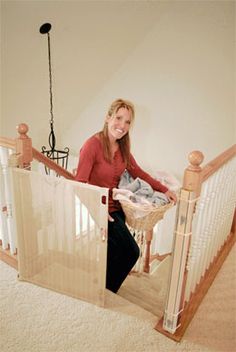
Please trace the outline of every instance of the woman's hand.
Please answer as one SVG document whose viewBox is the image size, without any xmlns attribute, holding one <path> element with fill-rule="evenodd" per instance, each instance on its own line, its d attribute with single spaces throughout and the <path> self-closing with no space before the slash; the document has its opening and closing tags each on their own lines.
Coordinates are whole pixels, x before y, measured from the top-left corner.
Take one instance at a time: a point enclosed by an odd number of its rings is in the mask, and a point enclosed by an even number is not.
<svg viewBox="0 0 236 352">
<path fill-rule="evenodd" d="M 169 190 L 165 193 L 165 194 L 169 200 L 169 201 L 173 201 L 174 203 L 175 205 L 177 201 L 177 197 L 175 193 Z"/>
</svg>

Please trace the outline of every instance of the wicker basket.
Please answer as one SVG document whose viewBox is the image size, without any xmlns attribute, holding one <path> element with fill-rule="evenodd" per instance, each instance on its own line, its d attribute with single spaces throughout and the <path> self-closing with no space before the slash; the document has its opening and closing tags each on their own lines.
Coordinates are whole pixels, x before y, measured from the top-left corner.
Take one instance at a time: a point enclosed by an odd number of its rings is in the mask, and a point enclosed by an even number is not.
<svg viewBox="0 0 236 352">
<path fill-rule="evenodd" d="M 162 206 L 148 205 L 143 205 L 142 208 L 142 213 L 145 214 L 141 217 L 134 216 L 136 212 L 140 212 L 140 205 L 123 200 L 120 200 L 121 205 L 124 212 L 126 216 L 126 221 L 128 225 L 134 229 L 139 230 L 147 231 L 148 230 L 152 230 L 156 223 L 163 218 L 164 214 L 169 208 L 173 206 L 172 202 Z"/>
</svg>

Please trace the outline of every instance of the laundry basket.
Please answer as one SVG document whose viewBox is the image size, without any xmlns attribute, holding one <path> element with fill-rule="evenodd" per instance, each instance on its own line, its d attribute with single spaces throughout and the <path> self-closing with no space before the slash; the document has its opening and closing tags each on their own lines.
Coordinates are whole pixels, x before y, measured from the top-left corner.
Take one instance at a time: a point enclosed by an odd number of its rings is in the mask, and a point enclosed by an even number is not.
<svg viewBox="0 0 236 352">
<path fill-rule="evenodd" d="M 143 205 L 140 209 L 140 205 L 123 200 L 120 200 L 120 203 L 125 214 L 127 224 L 134 229 L 144 231 L 152 230 L 156 223 L 163 218 L 164 214 L 167 210 L 173 206 L 173 202 L 168 203 L 165 205 L 159 206 L 151 204 L 149 205 Z"/>
</svg>

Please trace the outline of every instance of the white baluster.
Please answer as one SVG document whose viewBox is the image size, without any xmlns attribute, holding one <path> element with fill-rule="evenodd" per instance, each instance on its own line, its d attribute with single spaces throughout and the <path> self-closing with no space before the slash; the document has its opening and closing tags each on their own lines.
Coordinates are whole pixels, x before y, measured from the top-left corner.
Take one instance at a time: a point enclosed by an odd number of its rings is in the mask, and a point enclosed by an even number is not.
<svg viewBox="0 0 236 352">
<path fill-rule="evenodd" d="M 1 147 L 0 148 L 0 238 L 2 241 L 2 247 L 3 249 L 7 249 L 9 245 L 8 229 L 7 224 L 7 211 L 5 195 L 4 179 L 3 168 L 3 164 L 5 159 L 4 154 L 6 150 L 5 148 Z"/>
<path fill-rule="evenodd" d="M 192 238 L 187 265 L 188 274 L 185 293 L 185 300 L 188 301 L 192 292 L 194 292 L 196 286 L 204 275 L 220 249 L 226 240 L 229 234 L 236 201 L 236 189 L 235 185 L 236 173 L 236 158 L 232 159 L 205 181 L 202 186 L 201 195 L 196 207 L 195 215 L 193 221 Z"/>
<path fill-rule="evenodd" d="M 11 185 L 11 178 L 8 165 L 9 153 L 7 148 L 1 148 L 1 158 L 2 170 L 2 174 L 4 193 L 3 193 L 5 197 L 6 215 L 7 232 L 7 236 L 6 241 L 8 239 L 10 247 L 10 251 L 13 255 L 16 251 L 16 236 L 14 223 L 13 218 L 12 198 Z"/>
</svg>

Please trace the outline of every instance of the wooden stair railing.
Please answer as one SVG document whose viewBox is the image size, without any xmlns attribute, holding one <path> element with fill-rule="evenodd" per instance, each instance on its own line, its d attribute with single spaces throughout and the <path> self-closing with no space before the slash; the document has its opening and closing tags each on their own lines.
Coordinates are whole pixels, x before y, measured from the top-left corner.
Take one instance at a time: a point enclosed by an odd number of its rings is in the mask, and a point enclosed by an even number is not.
<svg viewBox="0 0 236 352">
<path fill-rule="evenodd" d="M 32 161 L 34 159 L 42 163 L 47 167 L 54 171 L 59 175 L 67 179 L 74 180 L 74 175 L 44 155 L 39 151 L 32 146 L 31 138 L 27 136 L 28 129 L 27 125 L 23 123 L 17 126 L 17 130 L 20 135 L 16 140 L 8 138 L 0 137 L 0 145 L 7 148 L 11 149 L 15 151 L 11 157 L 10 164 L 22 168 L 30 168 L 30 164 Z"/>
<path fill-rule="evenodd" d="M 32 148 L 33 158 L 39 162 L 43 163 L 44 165 L 57 173 L 58 175 L 67 179 L 74 180 L 74 175 L 65 169 L 60 166 L 50 159 L 48 158 L 36 149 L 34 148 Z"/>
<path fill-rule="evenodd" d="M 0 137 L 0 146 L 10 149 L 15 150 L 15 140 L 5 137 Z"/>
<path fill-rule="evenodd" d="M 214 159 L 201 169 L 200 165 L 203 160 L 203 154 L 198 151 L 190 153 L 189 158 L 190 164 L 185 171 L 183 184 L 177 208 L 174 247 L 172 257 L 172 269 L 170 274 L 169 289 L 167 300 L 166 312 L 163 317 L 156 326 L 156 330 L 176 341 L 180 341 L 200 304 L 204 296 L 207 292 L 218 272 L 236 240 L 236 223 L 235 200 L 230 203 L 230 212 L 227 217 L 232 220 L 232 224 L 228 223 L 225 227 L 226 231 L 220 242 L 218 238 L 214 239 L 213 226 L 211 230 L 212 241 L 218 241 L 217 245 L 213 242 L 214 252 L 206 247 L 209 242 L 205 242 L 202 248 L 203 258 L 205 263 L 209 262 L 209 266 L 203 266 L 203 272 L 197 269 L 197 280 L 193 277 L 189 276 L 189 258 L 194 258 L 191 246 L 192 232 L 192 223 L 198 203 L 201 199 L 201 189 L 203 184 L 207 182 L 209 177 L 216 175 L 220 177 L 217 173 L 228 165 L 232 183 L 235 183 L 235 168 L 234 164 L 236 155 L 236 145 L 233 146 Z M 211 189 L 212 195 L 208 194 L 208 188 L 203 189 L 208 202 L 216 197 L 216 193 L 213 188 Z M 230 184 L 229 188 L 232 199 L 235 199 L 234 186 Z M 192 286 L 188 285 L 188 293 L 186 296 L 186 285 L 188 277 Z M 224 199 L 220 192 L 218 202 Z M 210 214 L 216 216 L 219 213 L 211 211 Z M 218 179 L 214 181 L 218 188 Z M 226 187 L 228 181 L 223 179 Z M 199 274 L 201 276 L 198 282 Z M 205 254 L 204 249 L 207 248 Z M 191 294 L 189 299 L 189 291 Z M 202 202 L 204 202 L 203 196 Z"/>
<path fill-rule="evenodd" d="M 48 158 L 32 146 L 31 138 L 27 137 L 28 127 L 26 124 L 22 123 L 17 126 L 17 130 L 19 134 L 19 138 L 13 139 L 0 136 L 0 146 L 8 149 L 12 150 L 12 154 L 10 155 L 9 162 L 10 166 L 22 168 L 30 170 L 33 159 L 37 160 L 39 162 L 44 164 L 48 168 L 54 171 L 59 175 L 67 179 L 74 180 L 73 174 L 68 171 Z M 0 239 L 0 259 L 5 262 L 9 265 L 17 269 L 17 249 L 14 254 L 10 252 L 10 247 L 3 249 L 2 245 L 2 241 Z M 6 206 L 5 206 L 0 210 L 7 213 L 8 210 Z"/>
</svg>

